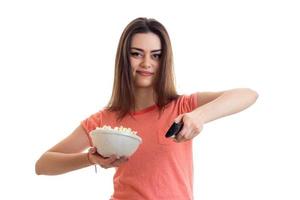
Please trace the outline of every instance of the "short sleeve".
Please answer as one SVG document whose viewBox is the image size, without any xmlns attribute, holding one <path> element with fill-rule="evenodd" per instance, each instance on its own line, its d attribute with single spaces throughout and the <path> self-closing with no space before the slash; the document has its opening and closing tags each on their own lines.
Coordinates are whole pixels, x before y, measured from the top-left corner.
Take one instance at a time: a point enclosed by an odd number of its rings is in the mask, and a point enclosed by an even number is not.
<svg viewBox="0 0 300 200">
<path fill-rule="evenodd" d="M 197 98 L 198 98 L 197 93 L 193 93 L 189 95 L 183 95 L 180 97 L 178 102 L 179 110 L 180 113 L 185 113 L 190 112 L 197 108 L 198 107 Z"/>
<path fill-rule="evenodd" d="M 87 134 L 89 141 L 92 147 L 92 143 L 91 138 L 89 134 L 92 130 L 96 129 L 96 127 L 101 127 L 102 125 L 102 115 L 103 115 L 102 111 L 100 111 L 98 112 L 94 114 L 93 114 L 87 118 L 82 121 L 81 122 L 82 127 L 83 127 Z"/>
</svg>

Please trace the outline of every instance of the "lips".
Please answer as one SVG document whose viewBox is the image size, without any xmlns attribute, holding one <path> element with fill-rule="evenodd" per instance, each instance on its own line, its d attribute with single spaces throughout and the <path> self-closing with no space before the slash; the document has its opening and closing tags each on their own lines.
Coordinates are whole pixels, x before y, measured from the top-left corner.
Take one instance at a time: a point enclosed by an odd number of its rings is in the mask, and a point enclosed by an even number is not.
<svg viewBox="0 0 300 200">
<path fill-rule="evenodd" d="M 154 73 L 146 71 L 135 71 L 139 74 L 145 76 L 150 76 L 154 74 Z"/>
</svg>

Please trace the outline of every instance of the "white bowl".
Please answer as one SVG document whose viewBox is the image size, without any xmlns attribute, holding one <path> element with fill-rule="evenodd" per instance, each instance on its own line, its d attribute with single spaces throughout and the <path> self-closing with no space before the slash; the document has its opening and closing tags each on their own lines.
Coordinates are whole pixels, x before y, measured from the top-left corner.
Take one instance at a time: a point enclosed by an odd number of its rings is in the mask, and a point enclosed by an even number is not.
<svg viewBox="0 0 300 200">
<path fill-rule="evenodd" d="M 142 143 L 142 139 L 138 136 L 134 134 L 123 131 L 116 130 L 112 129 L 108 129 L 98 128 L 92 131 L 91 130 L 91 135 L 92 141 L 94 145 L 97 149 L 97 152 L 104 157 L 109 157 L 113 155 L 130 157 L 138 148 L 141 143 Z"/>
</svg>

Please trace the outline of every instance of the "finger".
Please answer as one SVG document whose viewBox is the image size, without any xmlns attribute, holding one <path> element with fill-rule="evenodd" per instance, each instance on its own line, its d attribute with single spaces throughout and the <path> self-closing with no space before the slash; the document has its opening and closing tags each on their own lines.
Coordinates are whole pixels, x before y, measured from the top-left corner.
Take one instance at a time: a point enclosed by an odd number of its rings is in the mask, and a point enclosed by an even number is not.
<svg viewBox="0 0 300 200">
<path fill-rule="evenodd" d="M 184 139 L 181 137 L 176 137 L 172 140 L 177 143 L 178 143 L 182 141 Z"/>
<path fill-rule="evenodd" d="M 178 123 L 182 121 L 182 119 L 183 115 L 180 115 L 176 117 L 174 121 L 176 123 Z"/>
<path fill-rule="evenodd" d="M 184 142 L 188 140 L 187 138 L 183 137 L 184 138 L 181 138 L 175 142 L 179 143 Z"/>
<path fill-rule="evenodd" d="M 128 157 L 126 156 L 121 156 L 120 159 L 127 160 L 128 160 Z"/>
<path fill-rule="evenodd" d="M 182 137 L 175 140 L 177 141 L 175 142 L 179 143 L 184 141 L 184 138 Z"/>
<path fill-rule="evenodd" d="M 121 158 L 113 162 L 111 165 L 117 167 L 123 163 L 128 161 L 128 158 L 122 157 L 124 158 Z"/>
<path fill-rule="evenodd" d="M 185 136 L 187 134 L 188 130 L 187 126 L 184 126 L 182 130 L 177 134 L 176 139 L 177 141 L 181 141 Z"/>
<path fill-rule="evenodd" d="M 100 165 L 102 168 L 106 168 L 106 166 L 101 164 Z"/>
<path fill-rule="evenodd" d="M 184 139 L 186 141 L 191 139 L 195 136 L 195 132 L 193 131 L 189 131 L 189 132 L 185 134 Z"/>
<path fill-rule="evenodd" d="M 176 142 L 183 142 L 189 140 L 190 136 L 191 138 L 192 133 L 190 129 L 186 128 L 184 129 L 178 134 L 176 138 Z"/>
<path fill-rule="evenodd" d="M 187 132 L 182 138 L 180 138 L 178 142 L 183 142 L 193 139 L 197 134 L 196 135 L 195 131 L 191 132 Z"/>
<path fill-rule="evenodd" d="M 113 163 L 119 162 L 123 162 L 128 160 L 128 157 L 124 156 L 122 156 L 118 159 L 116 159 Z"/>
<path fill-rule="evenodd" d="M 116 155 L 113 155 L 107 158 L 101 158 L 101 164 L 105 165 L 109 165 L 117 159 Z"/>
<path fill-rule="evenodd" d="M 107 169 L 113 166 L 107 165 L 100 165 L 102 168 Z"/>
<path fill-rule="evenodd" d="M 128 160 L 128 158 L 122 157 L 124 158 L 117 159 L 109 164 L 104 166 L 103 167 L 107 169 L 108 168 L 114 167 L 118 167 L 123 163 L 127 162 Z"/>
<path fill-rule="evenodd" d="M 90 148 L 89 149 L 89 153 L 94 154 L 98 151 L 97 150 L 96 147 L 92 147 Z"/>
</svg>

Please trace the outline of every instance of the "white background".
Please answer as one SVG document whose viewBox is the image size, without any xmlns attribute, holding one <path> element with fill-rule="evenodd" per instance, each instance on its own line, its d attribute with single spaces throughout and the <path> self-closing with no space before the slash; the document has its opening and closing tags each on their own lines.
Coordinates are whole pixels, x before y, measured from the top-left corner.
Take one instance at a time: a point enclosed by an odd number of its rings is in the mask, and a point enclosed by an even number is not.
<svg viewBox="0 0 300 200">
<path fill-rule="evenodd" d="M 0 79 L 1 95 L 0 99 L 1 163 L 0 177 L 1 187 L 0 199 L 108 199 L 113 190 L 112 181 L 114 169 L 98 169 L 98 174 L 90 167 L 58 176 L 36 176 L 34 170 L 35 162 L 44 152 L 69 134 L 84 119 L 107 104 L 111 94 L 115 55 L 120 35 L 127 24 L 137 17 L 152 17 L 164 24 L 170 35 L 173 47 L 178 91 L 183 95 L 198 91 L 217 91 L 241 87 L 249 87 L 259 92 L 259 98 L 255 104 L 243 112 L 214 121 L 205 125 L 203 132 L 194 139 L 194 158 L 195 166 L 194 189 L 195 200 L 218 200 L 222 199 L 239 200 L 264 200 L 269 199 L 300 200 L 300 172 L 299 84 L 299 74 L 296 70 L 300 67 L 300 8 L 296 1 L 286 0 L 258 0 L 246 1 L 234 0 L 184 1 L 180 3 L 175 1 L 66 1 L 62 0 L 42 1 L 7 1 L 0 2 Z"/>
</svg>

